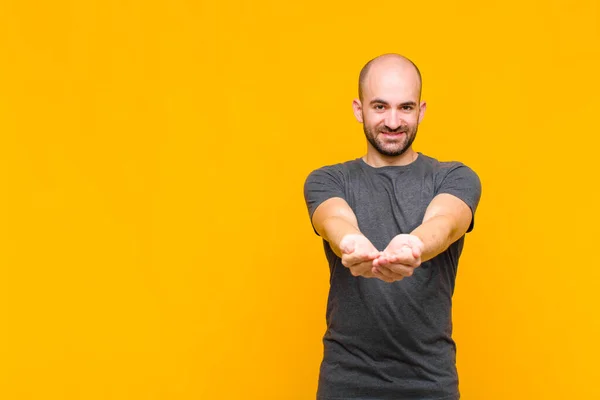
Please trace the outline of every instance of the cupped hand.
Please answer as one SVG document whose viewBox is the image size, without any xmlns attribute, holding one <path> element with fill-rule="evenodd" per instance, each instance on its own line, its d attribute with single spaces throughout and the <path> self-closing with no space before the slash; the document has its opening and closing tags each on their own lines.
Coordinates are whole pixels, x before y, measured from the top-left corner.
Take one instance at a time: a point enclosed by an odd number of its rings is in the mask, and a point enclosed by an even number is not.
<svg viewBox="0 0 600 400">
<path fill-rule="evenodd" d="M 375 276 L 372 271 L 373 267 L 373 261 L 381 254 L 367 238 L 361 234 L 351 234 L 344 236 L 339 245 L 342 255 L 342 264 L 349 269 L 353 276 L 361 276 L 371 278 Z"/>
<path fill-rule="evenodd" d="M 380 252 L 379 256 L 373 261 L 373 267 L 371 271 L 373 275 L 387 282 L 392 282 L 402 280 L 403 278 L 412 276 L 415 269 L 421 265 L 421 257 L 424 247 L 423 243 L 417 236 L 406 234 L 401 234 L 394 237 L 384 251 Z"/>
</svg>

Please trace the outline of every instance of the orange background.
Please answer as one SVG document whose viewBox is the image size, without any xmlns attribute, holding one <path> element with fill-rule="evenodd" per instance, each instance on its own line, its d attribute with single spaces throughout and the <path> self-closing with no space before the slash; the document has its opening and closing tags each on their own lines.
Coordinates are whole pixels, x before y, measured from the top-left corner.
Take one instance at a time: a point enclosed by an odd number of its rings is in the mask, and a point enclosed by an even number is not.
<svg viewBox="0 0 600 400">
<path fill-rule="evenodd" d="M 421 66 L 428 109 L 414 148 L 439 159 L 463 161 L 479 173 L 484 189 L 475 230 L 468 236 L 458 275 L 454 314 L 461 390 L 464 399 L 600 399 L 600 346 L 598 235 L 598 118 L 600 82 L 600 4 L 596 1 L 399 2 L 165 1 L 3 1 L 0 10 L 0 399 L 312 399 L 316 389 L 329 274 L 320 242 L 311 229 L 302 194 L 303 179 L 314 168 L 360 156 L 365 150 L 364 136 L 350 109 L 360 68 L 368 59 L 385 52 L 401 52 Z"/>
</svg>

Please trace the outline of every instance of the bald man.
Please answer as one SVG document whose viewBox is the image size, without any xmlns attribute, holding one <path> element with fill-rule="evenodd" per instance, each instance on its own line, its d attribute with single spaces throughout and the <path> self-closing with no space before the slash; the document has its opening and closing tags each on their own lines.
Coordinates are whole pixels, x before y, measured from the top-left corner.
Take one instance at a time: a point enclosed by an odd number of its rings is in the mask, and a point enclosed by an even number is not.
<svg viewBox="0 0 600 400">
<path fill-rule="evenodd" d="M 317 396 L 318 400 L 382 399 L 459 400 L 455 343 L 452 338 L 451 306 L 458 263 L 466 233 L 473 229 L 475 212 L 481 196 L 481 182 L 473 170 L 460 162 L 442 162 L 413 150 L 412 146 L 427 105 L 421 98 L 421 75 L 414 63 L 401 55 L 387 54 L 369 61 L 361 71 L 359 79 L 359 97 L 353 101 L 354 116 L 363 126 L 367 147 L 366 154 L 359 158 L 313 170 L 306 180 L 304 188 L 305 199 L 314 230 L 322 237 L 331 275 L 326 317 L 327 323 Z"/>
</svg>

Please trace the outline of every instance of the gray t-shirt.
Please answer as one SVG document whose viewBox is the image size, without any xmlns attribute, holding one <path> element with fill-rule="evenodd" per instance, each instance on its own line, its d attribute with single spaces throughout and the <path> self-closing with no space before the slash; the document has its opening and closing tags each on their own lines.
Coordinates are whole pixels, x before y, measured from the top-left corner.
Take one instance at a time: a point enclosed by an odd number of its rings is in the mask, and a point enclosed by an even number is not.
<svg viewBox="0 0 600 400">
<path fill-rule="evenodd" d="M 324 356 L 321 364 L 317 398 L 321 400 L 364 399 L 385 399 L 454 400 L 459 398 L 455 343 L 452 338 L 451 306 L 459 257 L 464 244 L 464 236 L 439 255 L 422 264 L 411 277 L 390 284 L 374 278 L 354 277 L 333 252 L 327 242 L 323 241 L 325 252 L 330 268 L 330 287 L 326 315 L 327 329 L 323 338 Z M 395 235 L 410 232 L 421 224 L 427 207 L 436 194 L 449 193 L 463 200 L 475 214 L 481 193 L 481 183 L 476 173 L 463 164 L 456 162 L 441 162 L 420 153 L 415 161 L 405 166 L 370 167 L 361 158 L 339 164 L 323 167 L 312 172 L 305 182 L 304 193 L 311 220 L 315 209 L 324 201 L 333 197 L 344 198 L 356 214 L 360 230 L 378 250 L 383 250 Z"/>
</svg>

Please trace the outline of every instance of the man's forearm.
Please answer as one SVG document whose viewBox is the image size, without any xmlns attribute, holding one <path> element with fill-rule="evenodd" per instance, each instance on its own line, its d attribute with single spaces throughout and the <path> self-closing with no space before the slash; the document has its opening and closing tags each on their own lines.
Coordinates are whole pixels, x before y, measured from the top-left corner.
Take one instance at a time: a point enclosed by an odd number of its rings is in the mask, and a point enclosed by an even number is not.
<svg viewBox="0 0 600 400">
<path fill-rule="evenodd" d="M 332 249 L 337 256 L 341 258 L 342 254 L 341 250 L 339 249 L 339 245 L 344 236 L 351 234 L 361 234 L 359 229 L 345 218 L 336 216 L 331 216 L 324 220 L 318 230 L 322 237 L 329 242 Z"/>
<path fill-rule="evenodd" d="M 422 224 L 410 233 L 416 236 L 424 243 L 424 249 L 421 258 L 423 262 L 433 258 L 447 249 L 457 238 L 454 238 L 455 234 L 453 226 L 454 222 L 452 218 L 442 215 L 432 218 Z"/>
</svg>

